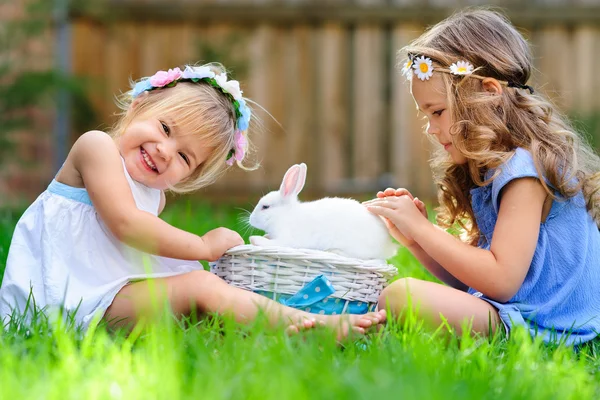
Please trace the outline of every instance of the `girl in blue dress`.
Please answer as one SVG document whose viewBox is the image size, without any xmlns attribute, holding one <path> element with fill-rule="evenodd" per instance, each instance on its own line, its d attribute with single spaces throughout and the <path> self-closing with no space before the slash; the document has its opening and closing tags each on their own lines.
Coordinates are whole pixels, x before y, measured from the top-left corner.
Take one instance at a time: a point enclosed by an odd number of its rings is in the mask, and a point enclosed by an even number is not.
<svg viewBox="0 0 600 400">
<path fill-rule="evenodd" d="M 438 326 L 444 318 L 459 333 L 469 321 L 471 330 L 486 335 L 503 327 L 508 331 L 522 325 L 534 335 L 542 335 L 545 342 L 561 340 L 567 343 L 581 343 L 594 338 L 600 331 L 600 159 L 549 102 L 528 84 L 533 67 L 529 47 L 520 33 L 500 14 L 485 10 L 471 10 L 459 13 L 436 25 L 402 50 L 407 58 L 404 71 L 410 82 L 410 89 L 418 108 L 427 118 L 427 134 L 441 145 L 432 163 L 439 191 L 438 226 L 429 222 L 422 202 L 405 189 L 387 189 L 368 204 L 370 211 L 385 218 L 392 235 L 415 255 L 423 265 L 446 285 L 407 278 L 398 280 L 383 291 L 380 300 L 380 308 L 388 307 L 396 317 L 411 303 L 426 321 Z M 457 238 L 447 232 L 448 227 L 460 232 Z"/>
</svg>

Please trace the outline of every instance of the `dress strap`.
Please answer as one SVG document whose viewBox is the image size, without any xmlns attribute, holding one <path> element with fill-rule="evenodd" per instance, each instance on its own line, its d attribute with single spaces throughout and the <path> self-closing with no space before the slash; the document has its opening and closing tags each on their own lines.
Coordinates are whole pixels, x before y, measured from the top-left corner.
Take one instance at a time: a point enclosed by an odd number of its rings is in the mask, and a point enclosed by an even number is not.
<svg viewBox="0 0 600 400">
<path fill-rule="evenodd" d="M 125 161 L 121 156 L 124 173 L 132 192 L 135 201 L 138 208 L 153 214 L 157 215 L 160 202 L 161 190 L 148 187 L 139 182 L 133 180 L 126 168 Z"/>
<path fill-rule="evenodd" d="M 86 204 L 93 205 L 86 189 L 84 188 L 78 188 L 67 185 L 57 181 L 54 178 L 48 187 L 48 191 L 66 198 Z"/>
</svg>

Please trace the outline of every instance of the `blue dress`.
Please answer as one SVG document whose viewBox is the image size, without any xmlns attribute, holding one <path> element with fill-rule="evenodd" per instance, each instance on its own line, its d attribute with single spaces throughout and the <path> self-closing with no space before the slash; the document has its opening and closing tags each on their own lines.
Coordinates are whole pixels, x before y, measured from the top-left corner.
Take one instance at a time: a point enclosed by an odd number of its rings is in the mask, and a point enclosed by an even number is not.
<svg viewBox="0 0 600 400">
<path fill-rule="evenodd" d="M 562 341 L 568 344 L 579 344 L 593 339 L 600 331 L 600 231 L 585 207 L 584 199 L 581 193 L 568 200 L 553 201 L 550 212 L 545 222 L 541 223 L 537 246 L 525 280 L 516 294 L 507 303 L 500 303 L 484 296 L 474 288 L 468 289 L 470 293 L 483 299 L 498 309 L 499 315 L 508 330 L 518 325 L 526 327 L 532 336 L 543 335 L 544 342 L 555 342 Z M 499 195 L 503 187 L 515 178 L 538 177 L 531 154 L 519 147 L 512 158 L 500 168 L 500 173 L 490 184 L 470 190 L 472 206 L 480 232 L 479 247 L 489 250 L 499 210 Z M 495 172 L 490 170 L 488 177 Z"/>
</svg>

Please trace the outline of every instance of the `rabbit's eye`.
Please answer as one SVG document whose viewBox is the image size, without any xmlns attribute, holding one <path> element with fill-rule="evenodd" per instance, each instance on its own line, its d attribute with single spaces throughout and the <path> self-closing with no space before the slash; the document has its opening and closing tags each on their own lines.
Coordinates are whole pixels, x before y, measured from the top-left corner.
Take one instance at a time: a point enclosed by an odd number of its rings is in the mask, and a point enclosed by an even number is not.
<svg viewBox="0 0 600 400">
<path fill-rule="evenodd" d="M 271 206 L 267 205 L 263 205 L 262 208 L 262 210 L 265 210 L 269 208 Z"/>
</svg>

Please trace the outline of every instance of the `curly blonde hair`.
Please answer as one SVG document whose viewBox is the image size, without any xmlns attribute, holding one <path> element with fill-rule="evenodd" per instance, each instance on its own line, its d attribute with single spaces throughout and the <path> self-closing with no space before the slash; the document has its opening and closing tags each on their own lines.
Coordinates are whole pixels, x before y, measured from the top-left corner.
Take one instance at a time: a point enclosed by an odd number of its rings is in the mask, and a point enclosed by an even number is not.
<svg viewBox="0 0 600 400">
<path fill-rule="evenodd" d="M 481 80 L 441 72 L 446 89 L 448 109 L 453 123 L 449 131 L 453 136 L 453 145 L 466 157 L 467 163 L 460 165 L 453 164 L 446 152 L 439 150 L 430 161 L 439 190 L 438 224 L 444 227 L 458 227 L 464 240 L 472 244 L 477 244 L 479 232 L 471 205 L 470 189 L 488 184 L 493 178 L 485 180 L 486 172 L 495 169 L 507 161 L 519 146 L 531 152 L 540 180 L 548 194 L 555 200 L 559 196 L 570 198 L 582 191 L 587 209 L 600 227 L 600 158 L 578 134 L 566 118 L 558 113 L 545 97 L 514 88 L 505 88 L 500 96 L 487 96 L 481 89 Z M 470 9 L 455 14 L 434 26 L 400 51 L 400 56 L 421 55 L 431 58 L 435 66 L 444 68 L 459 60 L 466 60 L 476 67 L 478 77 L 492 77 L 506 84 L 526 85 L 532 71 L 532 56 L 526 40 L 502 14 L 486 9 Z M 544 176 L 555 192 L 545 184 Z"/>
<path fill-rule="evenodd" d="M 117 120 L 108 133 L 115 139 L 119 138 L 134 119 L 160 115 L 176 115 L 178 124 L 185 126 L 187 131 L 202 138 L 205 144 L 213 149 L 207 160 L 197 167 L 187 178 L 170 188 L 172 192 L 183 193 L 194 191 L 211 184 L 228 168 L 225 161 L 230 151 L 234 146 L 234 135 L 236 123 L 236 114 L 231 99 L 221 91 L 213 87 L 209 84 L 201 81 L 197 83 L 187 82 L 180 82 L 174 86 L 148 92 L 136 98 L 137 103 L 135 108 L 130 109 L 134 101 L 131 90 L 117 97 L 117 104 L 121 111 Z M 225 72 L 225 68 L 220 63 L 205 64 L 217 74 Z M 247 162 L 249 154 L 253 149 L 249 138 L 247 134 L 248 152 L 243 161 Z M 255 169 L 257 165 L 248 166 L 238 162 L 239 166 L 243 169 L 250 170 Z"/>
</svg>

